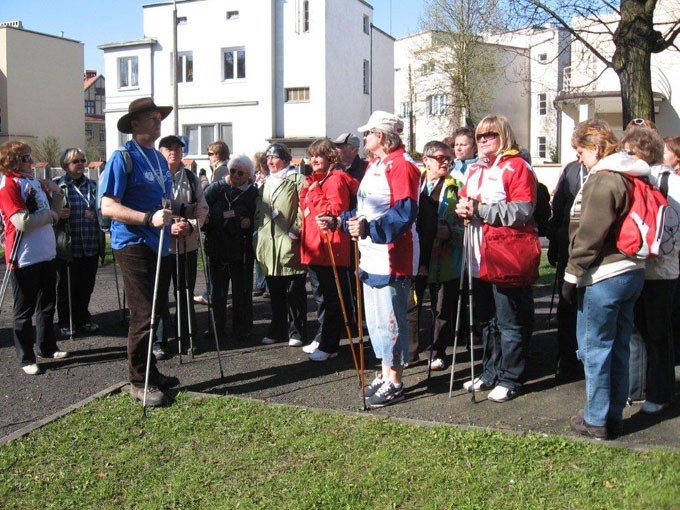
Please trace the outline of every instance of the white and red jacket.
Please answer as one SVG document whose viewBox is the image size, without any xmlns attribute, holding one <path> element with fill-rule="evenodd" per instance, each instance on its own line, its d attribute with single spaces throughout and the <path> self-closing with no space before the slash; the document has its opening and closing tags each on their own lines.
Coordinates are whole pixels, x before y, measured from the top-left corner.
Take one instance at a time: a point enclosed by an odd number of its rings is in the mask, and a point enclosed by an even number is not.
<svg viewBox="0 0 680 510">
<path fill-rule="evenodd" d="M 368 225 L 367 238 L 358 240 L 361 256 L 360 265 L 362 280 L 369 285 L 383 285 L 401 277 L 411 277 L 417 273 L 419 257 L 419 245 L 415 222 L 417 214 L 420 174 L 416 166 L 404 157 L 405 149 L 401 147 L 382 159 L 376 159 L 369 165 L 359 188 L 357 198 L 357 216 L 366 218 Z"/>
<path fill-rule="evenodd" d="M 478 201 L 477 213 L 470 222 L 472 245 L 472 255 L 471 260 L 473 276 L 478 277 L 481 255 L 482 227 L 485 222 L 493 226 L 505 226 L 515 228 L 520 228 L 533 223 L 533 213 L 536 202 L 537 179 L 533 171 L 526 161 L 519 155 L 519 151 L 513 149 L 487 160 L 480 159 L 468 168 L 467 180 L 459 195 Z"/>
<path fill-rule="evenodd" d="M 40 221 L 32 223 L 30 230 L 24 231 L 18 250 L 14 267 L 20 268 L 54 259 L 56 255 L 56 245 L 48 197 L 42 189 L 39 181 L 30 175 L 21 173 L 9 172 L 2 175 L 0 179 L 0 210 L 5 227 L 5 260 L 8 265 L 17 235 L 17 230 L 11 219 L 16 213 L 27 209 L 26 200 L 30 194 L 34 193 L 38 211 L 32 214 L 38 214 Z"/>
</svg>

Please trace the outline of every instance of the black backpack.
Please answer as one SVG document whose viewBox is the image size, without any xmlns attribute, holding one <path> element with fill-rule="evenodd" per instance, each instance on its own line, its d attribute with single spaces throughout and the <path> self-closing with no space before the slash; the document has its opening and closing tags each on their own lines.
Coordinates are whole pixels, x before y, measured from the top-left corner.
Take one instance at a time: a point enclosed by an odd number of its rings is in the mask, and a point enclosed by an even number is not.
<svg viewBox="0 0 680 510">
<path fill-rule="evenodd" d="M 539 236 L 550 238 L 552 233 L 550 231 L 549 222 L 551 215 L 550 194 L 546 185 L 540 182 L 537 182 L 537 196 L 536 205 L 533 213 L 533 217 L 537 227 Z"/>
</svg>

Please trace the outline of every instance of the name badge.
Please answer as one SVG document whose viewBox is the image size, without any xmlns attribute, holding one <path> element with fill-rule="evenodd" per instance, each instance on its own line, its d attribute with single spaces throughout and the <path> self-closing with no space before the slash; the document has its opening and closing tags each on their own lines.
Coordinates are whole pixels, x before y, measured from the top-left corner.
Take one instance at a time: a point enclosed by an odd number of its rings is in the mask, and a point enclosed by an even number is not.
<svg viewBox="0 0 680 510">
<path fill-rule="evenodd" d="M 235 211 L 233 210 L 228 210 L 223 212 L 223 218 L 226 219 L 234 218 L 235 216 Z"/>
<path fill-rule="evenodd" d="M 273 208 L 271 212 L 271 217 L 272 219 L 276 218 L 279 214 L 279 212 L 277 208 Z"/>
</svg>

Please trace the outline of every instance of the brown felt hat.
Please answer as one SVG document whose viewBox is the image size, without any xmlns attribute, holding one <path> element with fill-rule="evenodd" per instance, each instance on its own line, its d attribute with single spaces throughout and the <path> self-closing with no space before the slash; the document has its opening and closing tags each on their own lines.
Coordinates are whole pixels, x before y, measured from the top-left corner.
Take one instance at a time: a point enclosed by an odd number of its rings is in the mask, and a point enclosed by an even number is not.
<svg viewBox="0 0 680 510">
<path fill-rule="evenodd" d="M 170 106 L 157 106 L 151 97 L 145 97 L 134 100 L 130 103 L 128 109 L 128 113 L 119 119 L 117 125 L 118 130 L 123 133 L 132 133 L 131 123 L 139 114 L 151 111 L 157 111 L 161 114 L 161 118 L 164 119 L 169 115 L 173 108 Z"/>
</svg>

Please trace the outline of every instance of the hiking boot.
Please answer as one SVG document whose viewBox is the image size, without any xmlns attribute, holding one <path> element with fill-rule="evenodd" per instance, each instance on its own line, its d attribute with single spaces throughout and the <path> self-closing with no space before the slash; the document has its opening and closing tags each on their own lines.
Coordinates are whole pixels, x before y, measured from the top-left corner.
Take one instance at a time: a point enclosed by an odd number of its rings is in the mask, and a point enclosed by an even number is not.
<svg viewBox="0 0 680 510">
<path fill-rule="evenodd" d="M 364 391 L 365 397 L 368 398 L 376 393 L 380 387 L 384 384 L 381 373 L 377 373 L 374 379 L 369 385 L 365 386 Z"/>
<path fill-rule="evenodd" d="M 506 387 L 502 385 L 498 385 L 490 392 L 487 398 L 491 401 L 495 402 L 500 403 L 508 401 L 512 399 L 517 395 L 517 391 Z"/>
<path fill-rule="evenodd" d="M 319 362 L 326 361 L 333 358 L 337 357 L 338 353 L 327 353 L 317 348 L 314 352 L 309 355 L 309 359 L 312 361 Z"/>
<path fill-rule="evenodd" d="M 168 356 L 165 350 L 162 346 L 158 345 L 154 345 L 152 351 L 153 354 L 157 361 L 158 360 L 163 360 L 167 358 Z"/>
<path fill-rule="evenodd" d="M 156 385 L 162 390 L 166 390 L 179 385 L 180 383 L 179 379 L 174 376 L 166 376 L 160 373 L 158 373 L 156 377 Z"/>
<path fill-rule="evenodd" d="M 34 364 L 26 365 L 21 367 L 24 373 L 28 375 L 37 375 L 42 374 L 42 369 L 36 363 L 32 363 Z"/>
<path fill-rule="evenodd" d="M 466 391 L 471 392 L 473 391 L 473 383 L 474 385 L 474 391 L 481 391 L 486 390 L 492 388 L 492 386 L 485 382 L 481 377 L 476 377 L 474 381 L 468 381 L 464 383 L 463 387 Z"/>
<path fill-rule="evenodd" d="M 571 417 L 570 422 L 571 429 L 580 434 L 585 436 L 594 438 L 598 440 L 605 440 L 609 439 L 609 432 L 607 426 L 594 426 L 590 425 L 584 420 L 583 415 L 580 413 Z"/>
<path fill-rule="evenodd" d="M 168 398 L 157 386 L 149 385 L 147 390 L 146 399 L 146 405 L 153 407 L 163 406 L 168 404 Z M 139 386 L 132 384 L 130 386 L 130 393 L 132 397 L 144 403 L 144 386 Z"/>
<path fill-rule="evenodd" d="M 320 345 L 318 341 L 314 340 L 309 344 L 305 346 L 302 348 L 303 352 L 308 353 L 306 354 L 311 354 L 318 349 L 319 345 Z"/>
<path fill-rule="evenodd" d="M 379 408 L 399 402 L 404 399 L 403 390 L 403 384 L 395 385 L 386 380 L 374 394 L 367 398 L 367 404 L 368 408 Z"/>
</svg>

